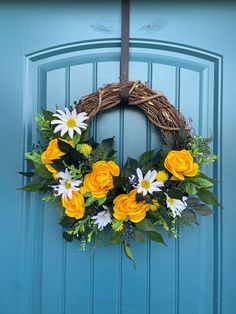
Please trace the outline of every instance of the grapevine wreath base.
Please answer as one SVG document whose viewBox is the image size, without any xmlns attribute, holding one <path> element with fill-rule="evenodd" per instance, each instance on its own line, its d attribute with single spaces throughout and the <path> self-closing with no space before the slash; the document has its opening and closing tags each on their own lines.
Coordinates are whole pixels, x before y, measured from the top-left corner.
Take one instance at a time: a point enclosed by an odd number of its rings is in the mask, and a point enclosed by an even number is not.
<svg viewBox="0 0 236 314">
<path fill-rule="evenodd" d="M 91 243 L 95 247 L 102 243 L 111 245 L 123 244 L 125 255 L 134 262 L 131 250 L 132 241 L 144 242 L 147 237 L 154 241 L 165 244 L 163 236 L 163 229 L 170 235 L 178 236 L 176 226 L 197 224 L 197 214 L 205 215 L 211 214 L 212 210 L 208 205 L 220 205 L 211 190 L 215 181 L 201 172 L 201 166 L 208 164 L 216 160 L 217 156 L 211 153 L 209 146 L 210 140 L 194 134 L 183 115 L 178 112 L 169 102 L 165 96 L 152 90 L 138 81 L 128 81 L 123 83 L 109 84 L 100 89 L 96 92 L 82 98 L 73 107 L 62 110 L 58 110 L 54 113 L 44 110 L 36 115 L 37 129 L 40 136 L 40 143 L 33 146 L 31 150 L 25 154 L 29 163 L 28 171 L 21 174 L 31 178 L 29 183 L 20 189 L 27 191 L 40 191 L 45 202 L 52 202 L 61 211 L 61 219 L 60 223 L 65 229 L 63 236 L 69 242 L 77 238 L 81 243 L 81 249 L 85 249 L 87 243 Z M 121 101 L 121 96 L 124 89 L 128 90 L 129 97 L 127 106 L 138 106 L 161 132 L 163 139 L 163 148 L 144 152 L 138 160 L 129 157 L 123 169 L 116 164 L 116 152 L 112 149 L 114 138 L 105 139 L 100 143 L 96 143 L 89 135 L 89 123 L 97 113 L 119 105 Z"/>
</svg>

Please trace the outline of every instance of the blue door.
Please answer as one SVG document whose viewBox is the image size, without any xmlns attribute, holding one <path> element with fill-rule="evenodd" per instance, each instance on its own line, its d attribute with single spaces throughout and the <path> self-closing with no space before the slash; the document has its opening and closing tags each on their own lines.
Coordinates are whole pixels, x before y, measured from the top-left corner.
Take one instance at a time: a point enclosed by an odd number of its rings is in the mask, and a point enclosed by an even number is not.
<svg viewBox="0 0 236 314">
<path fill-rule="evenodd" d="M 43 205 L 39 195 L 27 195 L 15 190 L 23 184 L 18 173 L 24 165 L 23 153 L 36 141 L 34 118 L 35 112 L 43 108 L 55 110 L 55 104 L 63 108 L 107 83 L 119 81 L 120 37 L 120 1 L 109 1 L 65 3 L 0 4 L 0 28 L 1 50 L 0 54 L 1 152 L 1 249 L 0 260 L 1 270 L 0 313 L 7 314 L 164 314 L 236 314 L 235 292 L 236 288 L 236 255 L 234 241 L 236 237 L 235 225 L 236 215 L 233 201 L 235 170 L 235 108 L 236 90 L 234 86 L 236 67 L 236 42 L 233 34 L 236 24 L 236 3 L 171 2 L 159 1 L 131 1 L 130 79 L 146 82 L 154 89 L 164 93 L 175 106 L 188 118 L 192 118 L 195 131 L 204 136 L 213 136 L 213 150 L 221 158 L 208 173 L 221 181 L 216 191 L 224 206 L 223 212 L 214 207 L 214 216 L 199 218 L 200 226 L 181 230 L 178 240 L 165 238 L 168 248 L 146 240 L 145 245 L 134 245 L 133 250 L 137 266 L 136 271 L 123 255 L 120 247 L 98 248 L 96 252 L 80 252 L 78 243 L 67 243 L 61 238 L 62 228 L 58 223 L 60 215 L 53 207 Z M 159 133 L 140 112 L 126 109 L 123 115 L 116 109 L 98 115 L 94 120 L 93 132 L 97 140 L 115 135 L 116 149 L 123 153 L 117 157 L 120 164 L 129 156 L 136 158 L 146 150 L 160 146 Z"/>
</svg>

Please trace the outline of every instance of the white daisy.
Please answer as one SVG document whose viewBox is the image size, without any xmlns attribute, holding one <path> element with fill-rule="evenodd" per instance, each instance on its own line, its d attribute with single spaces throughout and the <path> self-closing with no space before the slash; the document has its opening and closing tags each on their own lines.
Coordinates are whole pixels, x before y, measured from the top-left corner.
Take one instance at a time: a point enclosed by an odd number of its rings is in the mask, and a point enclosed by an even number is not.
<svg viewBox="0 0 236 314">
<path fill-rule="evenodd" d="M 98 214 L 91 217 L 91 219 L 95 220 L 94 223 L 98 225 L 98 228 L 100 231 L 104 229 L 103 228 L 109 224 L 111 224 L 112 221 L 111 216 L 108 210 L 105 210 L 98 213 Z M 106 208 L 105 206 L 102 207 Z"/>
<path fill-rule="evenodd" d="M 72 198 L 72 192 L 74 191 L 78 191 L 79 189 L 79 187 L 82 182 L 81 180 L 72 180 L 69 172 L 68 169 L 65 169 L 65 172 L 59 172 L 59 184 L 57 185 L 52 186 L 57 195 L 62 195 L 63 198 L 67 197 Z"/>
<path fill-rule="evenodd" d="M 147 193 L 153 194 L 153 192 L 162 190 L 159 188 L 164 186 L 164 184 L 163 182 L 155 181 L 156 173 L 157 173 L 154 169 L 153 171 L 149 170 L 144 177 L 140 168 L 137 168 L 136 173 L 137 171 L 138 181 L 139 182 L 137 186 L 138 190 L 137 192 L 140 193 L 142 193 L 144 196 L 148 194 Z"/>
<path fill-rule="evenodd" d="M 186 204 L 187 197 L 183 196 L 182 199 L 183 200 L 171 198 L 166 194 L 167 199 L 166 200 L 167 208 L 170 208 L 173 214 L 174 219 L 177 216 L 181 216 L 182 211 L 187 207 L 187 202 Z"/>
<path fill-rule="evenodd" d="M 52 120 L 51 123 L 53 125 L 57 125 L 54 130 L 54 133 L 61 132 L 61 136 L 63 136 L 68 132 L 69 135 L 72 140 L 75 132 L 81 135 L 81 129 L 86 129 L 87 125 L 84 121 L 89 118 L 85 112 L 84 112 L 77 114 L 76 109 L 74 109 L 71 113 L 68 108 L 65 108 L 65 113 L 61 110 L 57 110 L 57 113 L 56 113 L 52 115 L 58 118 L 57 120 Z"/>
</svg>

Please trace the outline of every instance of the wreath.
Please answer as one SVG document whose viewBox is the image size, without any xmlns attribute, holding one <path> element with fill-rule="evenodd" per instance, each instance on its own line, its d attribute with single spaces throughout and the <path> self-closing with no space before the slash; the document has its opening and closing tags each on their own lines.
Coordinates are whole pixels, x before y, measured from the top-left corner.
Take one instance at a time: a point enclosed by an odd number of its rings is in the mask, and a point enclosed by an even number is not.
<svg viewBox="0 0 236 314">
<path fill-rule="evenodd" d="M 151 240 L 165 244 L 162 234 L 161 229 L 165 231 L 170 235 L 178 236 L 177 226 L 197 224 L 197 214 L 204 215 L 210 215 L 212 211 L 209 205 L 220 205 L 216 197 L 211 191 L 215 181 L 201 172 L 201 166 L 209 164 L 217 159 L 209 147 L 210 140 L 194 134 L 183 115 L 178 112 L 169 102 L 165 96 L 152 90 L 138 81 L 129 81 L 124 83 L 108 84 L 96 92 L 82 98 L 72 107 L 52 112 L 44 110 L 36 115 L 37 128 L 40 138 L 38 145 L 33 145 L 31 150 L 25 154 L 29 164 L 29 171 L 20 173 L 30 178 L 28 184 L 20 189 L 26 191 L 40 191 L 43 195 L 43 201 L 52 202 L 61 212 L 60 224 L 64 227 L 63 237 L 70 242 L 75 239 L 81 240 L 81 249 L 85 250 L 86 244 L 91 243 L 93 248 L 102 243 L 112 245 L 123 244 L 126 256 L 134 261 L 131 249 L 131 241 L 144 242 L 147 235 Z M 97 143 L 89 135 L 89 123 L 96 114 L 120 104 L 122 91 L 125 87 L 129 91 L 128 106 L 138 106 L 161 132 L 163 140 L 163 148 L 144 152 L 138 160 L 129 157 L 122 170 L 116 162 L 116 153 L 113 149 L 114 138 L 104 139 L 101 143 Z"/>
</svg>

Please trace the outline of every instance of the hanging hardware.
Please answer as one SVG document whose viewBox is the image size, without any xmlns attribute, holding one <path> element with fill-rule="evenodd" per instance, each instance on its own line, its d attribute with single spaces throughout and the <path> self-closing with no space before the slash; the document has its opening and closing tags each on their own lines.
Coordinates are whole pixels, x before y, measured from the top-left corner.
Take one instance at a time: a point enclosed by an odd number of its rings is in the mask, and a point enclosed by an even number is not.
<svg viewBox="0 0 236 314">
<path fill-rule="evenodd" d="M 130 1 L 128 0 L 122 0 L 122 4 L 121 25 L 121 50 L 120 71 L 120 82 L 123 82 L 128 81 L 129 61 L 129 39 L 130 17 Z M 122 88 L 121 91 L 121 106 L 123 106 L 128 105 L 129 95 L 129 90 L 126 88 Z"/>
</svg>

